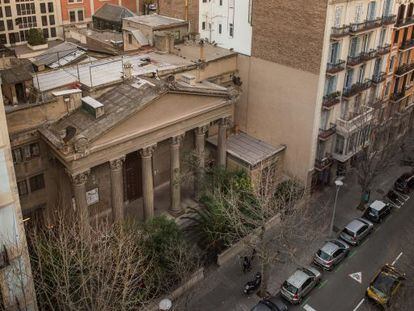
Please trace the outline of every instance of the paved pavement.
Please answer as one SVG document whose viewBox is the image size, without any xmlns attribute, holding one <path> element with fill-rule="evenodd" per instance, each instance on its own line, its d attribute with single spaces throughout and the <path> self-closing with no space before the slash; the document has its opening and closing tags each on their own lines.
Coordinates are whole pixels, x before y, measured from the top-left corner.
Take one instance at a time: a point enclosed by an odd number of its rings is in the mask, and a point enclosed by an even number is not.
<svg viewBox="0 0 414 311">
<path fill-rule="evenodd" d="M 405 225 L 414 225 L 414 216 L 409 214 L 408 210 L 414 208 L 414 203 L 412 198 L 410 202 L 404 209 L 399 210 L 368 239 L 351 253 L 348 259 L 334 272 L 326 273 L 320 288 L 311 293 L 308 299 L 302 306 L 298 306 L 293 310 L 302 310 L 304 306 L 314 308 L 319 311 L 342 310 L 351 310 L 360 302 L 364 295 L 364 288 L 379 267 L 384 263 L 393 259 L 401 252 L 402 246 L 399 242 L 399 234 L 405 234 Z M 239 311 L 249 310 L 260 299 L 255 295 L 247 297 L 241 294 L 243 286 L 255 273 L 254 269 L 249 275 L 244 275 L 241 271 L 240 264 L 236 258 L 219 268 L 215 267 L 211 268 L 203 282 L 189 296 L 189 303 L 185 310 L 205 310 L 226 311 L 235 310 Z M 361 211 L 355 209 L 359 202 L 360 192 L 355 177 L 350 176 L 345 179 L 338 198 L 337 211 L 335 219 L 335 228 L 341 228 L 355 217 L 361 217 Z M 320 239 L 305 246 L 300 244 L 300 249 L 294 261 L 275 264 L 272 268 L 268 291 L 274 295 L 282 283 L 295 269 L 298 264 L 307 265 L 311 263 L 312 255 L 323 242 L 326 237 L 322 235 Z M 385 171 L 377 180 L 371 194 L 371 200 L 382 197 L 392 185 L 397 177 L 408 169 L 396 164 Z M 316 205 L 326 204 L 333 205 L 335 190 L 332 186 L 313 198 Z M 362 285 L 351 279 L 348 274 L 362 271 Z M 406 255 L 402 255 L 400 260 L 405 260 Z M 414 255 L 413 249 L 410 255 Z M 411 236 L 414 238 L 414 231 Z"/>
</svg>

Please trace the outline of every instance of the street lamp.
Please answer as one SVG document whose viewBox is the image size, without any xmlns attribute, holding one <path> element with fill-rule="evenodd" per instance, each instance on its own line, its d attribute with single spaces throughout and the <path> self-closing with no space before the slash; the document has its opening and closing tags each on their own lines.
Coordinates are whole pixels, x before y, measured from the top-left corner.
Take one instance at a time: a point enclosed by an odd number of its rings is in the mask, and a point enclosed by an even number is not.
<svg viewBox="0 0 414 311">
<path fill-rule="evenodd" d="M 336 192 L 334 204 L 332 217 L 330 226 L 329 237 L 332 237 L 333 231 L 334 221 L 336 212 L 336 208 L 339 191 L 340 187 L 343 186 L 343 182 L 340 180 L 335 180 L 336 190 Z"/>
</svg>

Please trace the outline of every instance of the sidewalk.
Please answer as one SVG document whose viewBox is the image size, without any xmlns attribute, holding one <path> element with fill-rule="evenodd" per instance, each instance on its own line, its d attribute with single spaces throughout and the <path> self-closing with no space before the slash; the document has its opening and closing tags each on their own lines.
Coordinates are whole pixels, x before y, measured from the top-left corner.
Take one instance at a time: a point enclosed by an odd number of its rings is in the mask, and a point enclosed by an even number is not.
<svg viewBox="0 0 414 311">
<path fill-rule="evenodd" d="M 259 298 L 255 295 L 247 297 L 242 294 L 242 290 L 245 283 L 253 277 L 258 268 L 257 265 L 253 267 L 252 271 L 246 275 L 242 273 L 240 264 L 237 257 L 220 267 L 211 267 L 206 273 L 206 278 L 189 295 L 189 305 L 188 310 L 210 311 L 208 310 L 225 311 L 235 310 L 240 311 L 249 310 L 258 302 Z M 274 264 L 271 271 L 268 291 L 274 295 L 279 289 L 282 283 L 295 269 L 299 265 L 308 265 L 311 263 L 313 254 L 321 245 L 325 239 L 324 236 L 316 241 L 306 244 L 298 242 L 298 254 L 294 262 L 287 262 Z M 360 199 L 360 189 L 355 176 L 348 176 L 343 180 L 344 184 L 339 193 L 335 221 L 335 227 L 341 229 L 352 219 L 361 216 L 362 212 L 356 209 Z M 391 188 L 396 178 L 410 168 L 398 166 L 399 159 L 396 159 L 395 164 L 391 166 L 378 177 L 372 188 L 370 201 L 377 199 L 381 199 L 386 192 Z M 311 204 L 315 207 L 325 204 L 332 206 L 334 201 L 335 187 L 328 187 L 323 192 L 315 194 L 311 199 Z M 330 218 L 325 220 L 329 222 Z"/>
</svg>

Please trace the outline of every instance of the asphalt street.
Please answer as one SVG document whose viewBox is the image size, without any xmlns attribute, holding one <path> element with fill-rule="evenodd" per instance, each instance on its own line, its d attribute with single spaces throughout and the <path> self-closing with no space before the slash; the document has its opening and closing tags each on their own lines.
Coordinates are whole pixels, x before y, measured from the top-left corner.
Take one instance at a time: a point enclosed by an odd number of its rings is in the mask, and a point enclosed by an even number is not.
<svg viewBox="0 0 414 311">
<path fill-rule="evenodd" d="M 379 270 L 385 263 L 395 263 L 396 267 L 412 262 L 414 255 L 414 243 L 406 243 L 414 240 L 414 196 L 413 196 L 399 209 L 395 208 L 383 223 L 375 226 L 374 231 L 365 239 L 361 245 L 352 248 L 348 257 L 331 272 L 323 272 L 322 282 L 304 299 L 300 305 L 289 308 L 289 310 L 326 311 L 362 311 L 372 309 L 372 304 L 365 299 L 365 291 L 371 280 Z M 360 273 L 362 277 L 361 284 L 349 276 L 354 273 Z M 405 288 L 402 290 L 409 290 Z"/>
</svg>

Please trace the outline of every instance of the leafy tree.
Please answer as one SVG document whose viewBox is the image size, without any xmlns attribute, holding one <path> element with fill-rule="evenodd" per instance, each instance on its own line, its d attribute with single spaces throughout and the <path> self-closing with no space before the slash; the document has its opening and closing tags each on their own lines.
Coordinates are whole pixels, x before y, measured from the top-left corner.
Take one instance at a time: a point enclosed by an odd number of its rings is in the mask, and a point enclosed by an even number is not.
<svg viewBox="0 0 414 311">
<path fill-rule="evenodd" d="M 28 36 L 28 38 L 27 39 L 29 44 L 33 46 L 38 45 L 45 44 L 46 42 L 46 41 L 41 30 L 39 29 L 31 28 L 33 29 L 29 29 Z"/>
</svg>

